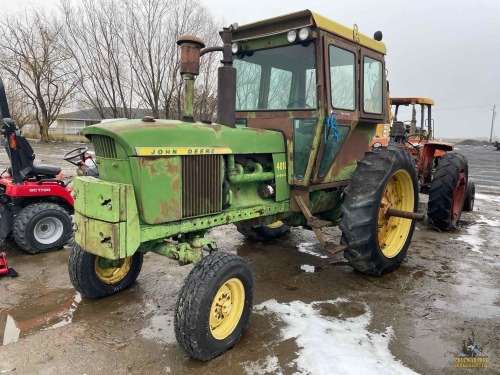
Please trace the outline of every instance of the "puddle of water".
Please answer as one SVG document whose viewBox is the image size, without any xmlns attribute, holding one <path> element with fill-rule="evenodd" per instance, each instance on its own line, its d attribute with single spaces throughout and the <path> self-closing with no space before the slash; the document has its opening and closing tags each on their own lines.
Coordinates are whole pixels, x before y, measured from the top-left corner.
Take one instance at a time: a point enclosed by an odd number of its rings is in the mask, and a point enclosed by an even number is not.
<svg viewBox="0 0 500 375">
<path fill-rule="evenodd" d="M 490 286 L 495 285 L 481 270 L 471 265 L 463 263 L 458 263 L 457 268 L 458 268 L 457 275 L 463 275 L 458 278 L 459 284 L 453 286 L 461 297 L 451 303 L 437 298 L 433 305 L 440 309 L 444 309 L 463 314 L 465 316 L 473 316 L 477 318 L 497 318 L 500 314 L 500 308 L 499 304 L 500 298 L 500 292 Z"/>
<path fill-rule="evenodd" d="M 61 291 L 54 291 L 38 298 L 35 305 L 32 298 L 25 300 L 14 308 L 9 310 L 0 310 L 0 334 L 2 345 L 6 345 L 17 341 L 22 338 L 43 330 L 59 328 L 72 322 L 74 313 L 82 299 L 80 293 L 72 289 Z M 5 317 L 5 324 L 2 326 L 3 317 Z"/>
<path fill-rule="evenodd" d="M 479 200 L 485 201 L 485 203 L 489 202 L 493 202 L 500 203 L 500 196 L 491 194 L 488 194 L 476 193 L 475 196 L 476 201 Z M 488 187 L 491 189 L 491 186 Z"/>
</svg>

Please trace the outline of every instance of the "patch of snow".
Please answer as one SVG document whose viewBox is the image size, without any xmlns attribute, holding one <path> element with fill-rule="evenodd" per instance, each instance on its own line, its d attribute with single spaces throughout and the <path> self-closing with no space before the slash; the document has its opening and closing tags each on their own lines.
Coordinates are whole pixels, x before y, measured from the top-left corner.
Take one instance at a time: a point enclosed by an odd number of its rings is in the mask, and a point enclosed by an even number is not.
<svg viewBox="0 0 500 375">
<path fill-rule="evenodd" d="M 269 356 L 263 360 L 261 360 L 254 362 L 249 361 L 242 363 L 246 374 L 249 375 L 254 375 L 269 374 L 269 373 L 277 375 L 283 375 L 283 373 L 276 356 Z"/>
<path fill-rule="evenodd" d="M 301 270 L 302 270 L 307 273 L 314 273 L 315 271 L 315 267 L 310 265 L 303 265 L 301 266 Z"/>
<path fill-rule="evenodd" d="M 328 256 L 321 254 L 318 253 L 310 249 L 313 248 L 317 245 L 316 244 L 308 242 L 306 243 L 302 243 L 298 245 L 298 249 L 299 251 L 304 253 L 322 258 L 328 258 Z"/>
<path fill-rule="evenodd" d="M 457 240 L 465 242 L 471 246 L 471 250 L 478 253 L 482 254 L 484 253 L 480 250 L 485 241 L 485 240 L 480 237 L 480 231 L 481 227 L 478 223 L 467 227 L 467 234 L 464 234 L 457 237 Z"/>
<path fill-rule="evenodd" d="M 487 219 L 482 215 L 481 214 L 480 218 L 481 219 L 476 222 L 483 224 L 487 224 L 485 225 L 495 227 L 500 227 L 500 220 L 497 218 L 493 218 L 496 220 L 491 220 Z"/>
<path fill-rule="evenodd" d="M 486 238 L 481 233 L 481 229 L 486 226 L 493 227 L 500 227 L 500 221 L 497 219 L 491 220 L 486 218 L 482 215 L 480 215 L 480 219 L 475 222 L 475 224 L 471 225 L 466 228 L 467 233 L 461 235 L 457 237 L 457 241 L 458 240 L 465 242 L 471 246 L 471 250 L 478 253 L 483 254 L 481 250 L 482 246 L 485 244 Z"/>
<path fill-rule="evenodd" d="M 275 300 L 270 300 L 254 307 L 257 312 L 263 314 L 273 313 L 287 325 L 281 331 L 281 340 L 295 339 L 299 349 L 297 357 L 293 362 L 301 374 L 319 375 L 326 374 L 354 374 L 358 375 L 391 374 L 417 374 L 405 366 L 392 355 L 388 348 L 389 343 L 394 334 L 391 327 L 387 327 L 385 332 L 379 333 L 367 331 L 372 318 L 372 313 L 365 304 L 365 313 L 356 317 L 341 319 L 335 317 L 322 315 L 320 309 L 323 304 L 336 304 L 349 301 L 341 298 L 335 300 L 317 301 L 307 304 L 300 301 L 295 301 L 288 303 L 279 303 Z"/>
</svg>

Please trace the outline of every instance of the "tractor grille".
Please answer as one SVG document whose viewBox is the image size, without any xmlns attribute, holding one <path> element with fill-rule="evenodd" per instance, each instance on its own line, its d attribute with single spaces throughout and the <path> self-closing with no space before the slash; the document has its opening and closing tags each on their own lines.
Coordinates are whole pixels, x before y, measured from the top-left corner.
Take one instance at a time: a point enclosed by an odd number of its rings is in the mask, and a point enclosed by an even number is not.
<svg viewBox="0 0 500 375">
<path fill-rule="evenodd" d="M 116 149 L 114 140 L 110 137 L 98 135 L 93 135 L 91 138 L 92 143 L 93 143 L 96 156 L 107 158 L 117 158 Z"/>
<path fill-rule="evenodd" d="M 222 187 L 221 164 L 221 155 L 202 155 L 200 156 L 182 156 L 182 217 L 185 218 L 210 214 L 222 211 Z"/>
</svg>

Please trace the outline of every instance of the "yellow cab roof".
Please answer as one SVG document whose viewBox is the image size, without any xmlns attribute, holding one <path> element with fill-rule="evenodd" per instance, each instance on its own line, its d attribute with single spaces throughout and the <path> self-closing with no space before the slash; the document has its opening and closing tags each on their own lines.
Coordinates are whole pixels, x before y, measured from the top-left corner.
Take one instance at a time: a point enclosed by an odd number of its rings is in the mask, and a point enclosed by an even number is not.
<svg viewBox="0 0 500 375">
<path fill-rule="evenodd" d="M 396 105 L 394 104 L 405 105 L 416 104 L 433 105 L 435 104 L 434 100 L 430 99 L 431 98 L 419 97 L 390 97 L 391 104 Z"/>
<path fill-rule="evenodd" d="M 346 39 L 357 42 L 361 45 L 386 55 L 386 47 L 384 43 L 377 41 L 371 37 L 358 32 L 357 27 L 351 28 L 344 26 L 310 10 L 305 10 L 296 12 L 239 26 L 235 31 L 234 35 L 241 34 L 250 29 L 261 29 L 264 36 L 267 33 L 271 34 L 275 32 L 283 32 L 287 30 L 277 27 L 269 28 L 270 24 L 291 26 L 287 29 L 312 26 L 340 36 Z"/>
</svg>

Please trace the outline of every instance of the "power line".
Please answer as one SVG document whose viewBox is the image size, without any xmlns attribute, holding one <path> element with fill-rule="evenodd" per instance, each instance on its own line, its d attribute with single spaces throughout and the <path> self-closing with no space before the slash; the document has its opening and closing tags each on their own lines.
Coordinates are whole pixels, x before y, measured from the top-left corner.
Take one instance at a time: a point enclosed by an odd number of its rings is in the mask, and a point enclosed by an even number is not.
<svg viewBox="0 0 500 375">
<path fill-rule="evenodd" d="M 439 111 L 458 110 L 479 109 L 492 108 L 490 107 L 492 106 L 462 106 L 458 107 L 443 107 L 445 108 L 439 107 L 433 108 L 433 111 Z"/>
</svg>

